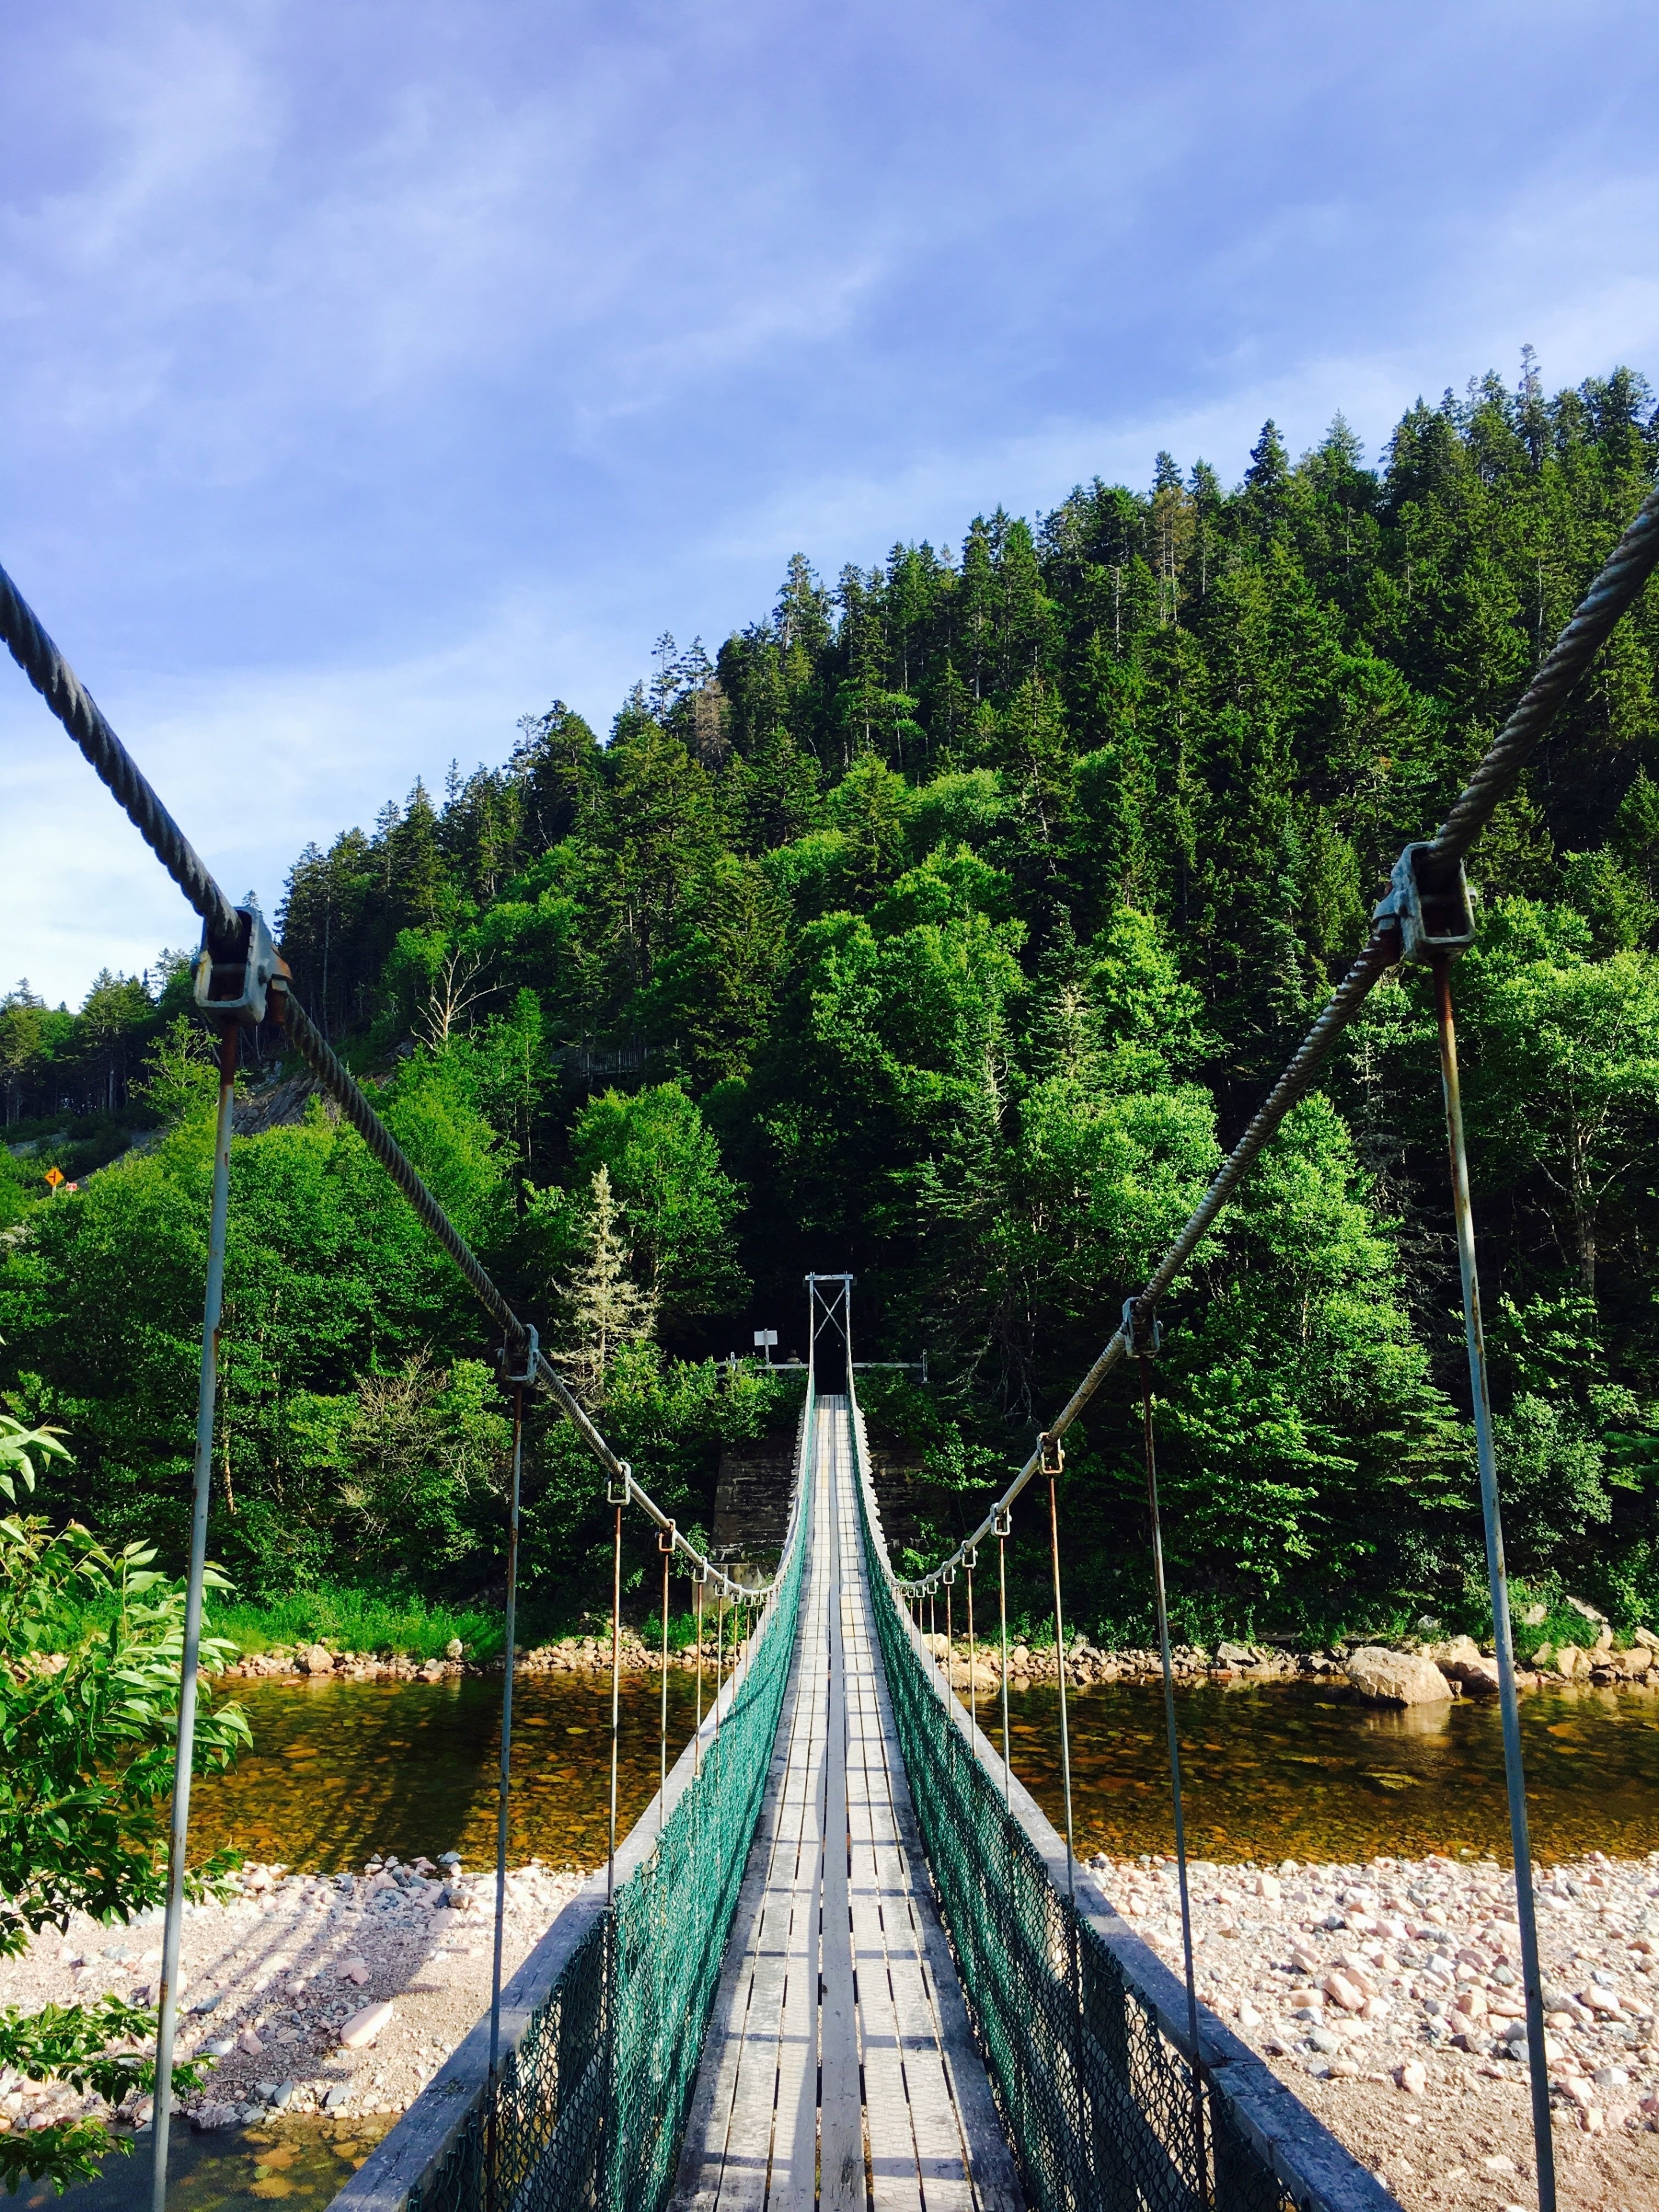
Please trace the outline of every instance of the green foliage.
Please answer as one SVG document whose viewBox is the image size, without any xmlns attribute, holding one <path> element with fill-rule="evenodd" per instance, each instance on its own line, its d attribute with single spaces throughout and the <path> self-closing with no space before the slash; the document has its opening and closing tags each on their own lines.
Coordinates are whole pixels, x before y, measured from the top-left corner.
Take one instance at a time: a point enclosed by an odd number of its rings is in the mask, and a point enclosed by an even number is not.
<svg viewBox="0 0 1659 2212">
<path fill-rule="evenodd" d="M 1162 453 L 1144 490 L 1090 482 L 1039 519 L 977 515 L 956 550 L 906 543 L 828 584 L 796 555 L 772 611 L 708 653 L 666 637 L 604 741 L 562 702 L 524 720 L 509 759 L 409 797 L 295 862 L 280 923 L 301 997 L 366 1077 L 435 1188 L 683 1519 L 708 1525 L 719 1445 L 779 1412 L 708 1357 L 794 1315 L 807 1267 L 854 1269 L 864 1347 L 932 1363 L 922 1546 L 957 1528 L 1069 1390 L 1352 955 L 1400 847 L 1436 822 L 1652 482 L 1659 447 L 1647 386 L 1626 369 L 1548 397 L 1529 359 L 1514 389 L 1491 375 L 1402 417 L 1375 471 L 1342 418 L 1299 458 L 1266 424 L 1239 486 Z M 1659 1607 L 1659 589 L 1632 612 L 1471 857 L 1480 932 L 1455 982 L 1513 1538 L 1538 1569 Z M 1432 1022 L 1424 979 L 1392 979 L 1170 1298 L 1157 1420 L 1169 1470 L 1171 1556 L 1195 1623 L 1325 1623 L 1454 1605 L 1480 1558 Z M 501 1419 L 482 1379 L 492 1349 L 462 1289 L 356 1140 L 317 1111 L 237 1143 L 214 1510 L 215 1550 L 262 1596 L 385 1571 L 456 1601 L 496 1586 Z M 74 1424 L 82 1464 L 42 1480 L 117 1540 L 182 1545 L 206 1211 L 208 1072 L 177 960 L 140 981 L 104 975 L 73 1015 L 19 986 L 0 1006 L 0 1097 L 31 1161 L 0 1181 L 0 1328 L 17 1417 Z M 1148 1573 L 1129 1396 L 1112 1385 L 1067 1469 L 1079 1617 L 1139 1619 Z M 602 1573 L 596 1470 L 538 1410 L 526 1451 L 529 1550 L 547 1602 L 580 1607 Z M 46 1205 L 32 1179 L 61 1146 L 80 1192 Z M 116 1158 L 142 1118 L 164 1125 L 147 1152 Z M 1021 1592 L 1041 1589 L 1040 1560 L 1019 1549 Z"/>
<path fill-rule="evenodd" d="M 451 1640 L 459 1638 L 469 1661 L 483 1664 L 499 1658 L 503 1646 L 501 1613 L 475 1607 L 453 1607 L 428 1600 L 418 1593 L 326 1582 L 262 1601 L 217 1602 L 211 1610 L 214 1632 L 239 1650 L 248 1654 L 321 1642 L 334 1650 L 386 1656 L 405 1656 L 421 1662 L 443 1656 Z"/>
<path fill-rule="evenodd" d="M 0 1951 L 15 1954 L 46 1926 L 65 1929 L 73 1913 L 125 1920 L 164 1902 L 167 1885 L 165 1810 L 173 1786 L 185 1590 L 154 1570 L 154 1551 L 135 1544 L 112 1556 L 76 1522 L 54 1532 L 45 1517 L 15 1510 L 0 1521 Z M 0 2061 L 35 2081 L 59 2080 L 113 2101 L 152 2085 L 155 2012 L 109 1996 L 93 2004 L 0 2012 Z M 0 2141 L 0 2178 L 49 2177 L 59 2189 L 95 2172 L 110 2141 L 100 2123 L 76 2119 Z M 39 1462 L 67 1456 L 58 1435 L 0 1414 L 0 1490 L 13 1506 L 33 1487 Z M 249 1740 L 241 1710 L 223 1703 L 201 1711 L 194 1745 L 197 1771 L 226 1765 Z M 213 1891 L 234 1861 L 225 1856 L 185 1874 L 191 1895 Z M 218 1672 L 232 1647 L 210 1636 L 200 1647 L 204 1670 Z M 188 2064 L 174 2071 L 180 2093 L 198 2085 L 202 2069 Z"/>
</svg>

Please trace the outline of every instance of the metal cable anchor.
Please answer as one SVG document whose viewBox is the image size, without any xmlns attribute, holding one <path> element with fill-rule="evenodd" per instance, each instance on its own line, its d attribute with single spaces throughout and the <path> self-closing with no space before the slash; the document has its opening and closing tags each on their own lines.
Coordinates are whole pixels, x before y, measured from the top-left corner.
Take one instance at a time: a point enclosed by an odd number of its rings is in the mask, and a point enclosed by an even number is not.
<svg viewBox="0 0 1659 2212">
<path fill-rule="evenodd" d="M 1408 963 L 1428 964 L 1439 958 L 1456 957 L 1474 944 L 1474 928 L 1468 887 L 1462 859 L 1443 855 L 1431 841 L 1408 842 L 1392 869 L 1389 891 L 1374 909 L 1373 922 L 1376 927 L 1397 927 L 1401 939 L 1399 958 Z"/>
<path fill-rule="evenodd" d="M 1138 1358 L 1157 1358 L 1161 1351 L 1162 1328 L 1155 1312 L 1142 1314 L 1139 1310 L 1139 1302 L 1134 1296 L 1125 1300 L 1122 1310 L 1121 1330 L 1131 1353 Z"/>
<path fill-rule="evenodd" d="M 221 1024 L 233 1022 L 242 1027 L 257 1028 L 267 1018 L 267 994 L 274 982 L 286 984 L 289 970 L 276 953 L 264 919 L 256 908 L 236 908 L 241 926 L 238 942 L 230 947 L 213 941 L 211 928 L 205 923 L 194 972 L 193 992 L 196 1006 L 210 1018 Z"/>
<path fill-rule="evenodd" d="M 518 1369 L 512 1366 L 513 1347 L 510 1342 L 501 1346 L 497 1356 L 502 1383 L 507 1386 L 533 1387 L 536 1382 L 539 1351 L 538 1333 L 533 1325 L 526 1322 L 523 1357 Z"/>
</svg>

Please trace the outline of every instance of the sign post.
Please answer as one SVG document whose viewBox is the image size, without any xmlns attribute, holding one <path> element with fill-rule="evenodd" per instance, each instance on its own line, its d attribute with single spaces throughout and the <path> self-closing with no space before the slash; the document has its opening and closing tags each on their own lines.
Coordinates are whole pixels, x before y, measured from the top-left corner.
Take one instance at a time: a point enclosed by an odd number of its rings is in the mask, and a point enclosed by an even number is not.
<svg viewBox="0 0 1659 2212">
<path fill-rule="evenodd" d="M 756 1347 L 763 1349 L 765 1354 L 765 1364 L 769 1368 L 772 1364 L 772 1351 L 778 1342 L 778 1332 L 775 1329 L 755 1330 L 753 1339 Z"/>
</svg>

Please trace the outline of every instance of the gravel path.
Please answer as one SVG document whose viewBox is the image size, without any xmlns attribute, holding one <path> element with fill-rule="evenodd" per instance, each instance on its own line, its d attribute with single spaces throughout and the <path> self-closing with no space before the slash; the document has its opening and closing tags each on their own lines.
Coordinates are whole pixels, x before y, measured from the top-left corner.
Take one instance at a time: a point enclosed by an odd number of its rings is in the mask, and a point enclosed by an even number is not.
<svg viewBox="0 0 1659 2212">
<path fill-rule="evenodd" d="M 1379 1858 L 1362 1865 L 1283 1863 L 1273 1870 L 1191 1862 L 1195 1966 L 1200 1996 L 1250 2044 L 1408 2208 L 1536 2206 L 1524 2041 L 1512 1881 L 1495 1863 Z M 1599 1855 L 1543 1869 L 1537 1886 L 1560 2204 L 1574 2212 L 1659 2212 L 1659 1853 L 1642 1862 L 1610 1862 Z M 1100 1855 L 1091 1863 L 1118 1909 L 1178 1972 L 1182 1961 L 1175 1865 L 1159 1858 L 1115 1861 Z"/>
<path fill-rule="evenodd" d="M 404 2109 L 489 2005 L 493 1924 L 494 1873 L 466 1878 L 421 1860 L 407 1869 L 390 1862 L 357 1877 L 284 1877 L 279 1869 L 246 1868 L 236 1901 L 185 1909 L 180 2057 L 209 2056 L 216 2062 L 206 2088 L 187 2101 L 198 2127 L 236 2126 L 276 2111 L 395 2114 Z M 76 1917 L 65 1938 L 46 1933 L 21 1958 L 0 1960 L 0 2003 L 30 2008 L 106 1993 L 146 1999 L 160 1967 L 161 1930 L 159 1917 L 121 1929 Z M 509 1877 L 503 1972 L 513 1973 L 585 1877 L 532 1864 Z M 0 2121 L 14 2128 L 100 2107 L 95 2100 L 55 2095 L 0 2074 Z M 384 2002 L 391 2008 L 386 2023 L 357 2049 L 342 2045 L 356 2017 Z M 121 2116 L 131 2121 L 147 2118 L 147 2104 Z"/>
</svg>

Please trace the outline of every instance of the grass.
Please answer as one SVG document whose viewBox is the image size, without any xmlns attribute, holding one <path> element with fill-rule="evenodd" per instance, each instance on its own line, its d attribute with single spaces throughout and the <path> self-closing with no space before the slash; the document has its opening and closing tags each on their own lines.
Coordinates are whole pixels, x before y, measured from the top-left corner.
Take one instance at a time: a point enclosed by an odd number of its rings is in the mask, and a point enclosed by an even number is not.
<svg viewBox="0 0 1659 2212">
<path fill-rule="evenodd" d="M 246 1654 L 259 1654 L 275 1647 L 321 1642 L 335 1649 L 381 1656 L 404 1656 L 418 1661 L 443 1656 L 451 1640 L 459 1637 L 468 1660 L 486 1662 L 501 1658 L 504 1626 L 500 1613 L 474 1607 L 455 1608 L 410 1594 L 371 1590 L 354 1586 L 326 1584 L 262 1601 L 241 1601 L 212 1608 L 211 1630 L 233 1639 Z"/>
</svg>

